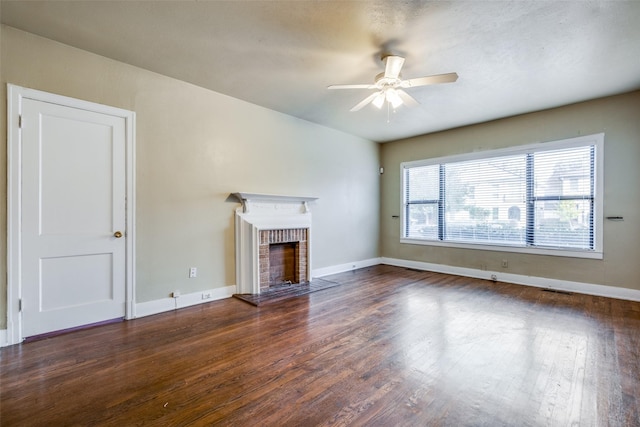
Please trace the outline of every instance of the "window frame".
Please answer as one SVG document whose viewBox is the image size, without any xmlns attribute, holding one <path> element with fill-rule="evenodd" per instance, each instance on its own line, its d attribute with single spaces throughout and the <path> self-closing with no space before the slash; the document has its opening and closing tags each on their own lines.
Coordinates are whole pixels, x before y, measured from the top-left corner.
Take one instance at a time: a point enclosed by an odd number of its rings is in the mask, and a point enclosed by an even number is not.
<svg viewBox="0 0 640 427">
<path fill-rule="evenodd" d="M 604 210 L 603 201 L 604 176 L 603 172 L 604 164 L 604 133 L 595 134 L 560 140 L 536 143 L 500 149 L 480 151 L 428 159 L 404 162 L 400 163 L 400 190 L 401 194 L 400 235 L 400 242 L 408 244 L 497 251 L 580 258 L 603 259 L 603 228 Z M 594 249 L 587 249 L 552 247 L 513 246 L 507 244 L 489 243 L 480 243 L 445 241 L 439 226 L 438 240 L 433 240 L 410 237 L 406 237 L 408 205 L 406 186 L 406 169 L 416 167 L 446 164 L 471 160 L 478 160 L 506 156 L 580 147 L 595 146 L 593 170 L 594 175 L 593 202 L 593 229 Z M 443 185 L 442 174 L 438 185 Z"/>
</svg>

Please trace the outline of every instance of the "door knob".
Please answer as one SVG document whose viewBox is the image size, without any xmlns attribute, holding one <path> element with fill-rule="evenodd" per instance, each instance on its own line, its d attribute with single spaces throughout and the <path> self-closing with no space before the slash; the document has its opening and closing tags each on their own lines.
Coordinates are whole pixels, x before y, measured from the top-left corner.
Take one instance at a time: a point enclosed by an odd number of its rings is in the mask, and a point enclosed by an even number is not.
<svg viewBox="0 0 640 427">
<path fill-rule="evenodd" d="M 120 231 L 116 231 L 115 233 L 114 231 L 114 237 L 117 238 L 121 238 L 123 235 L 124 234 Z"/>
</svg>

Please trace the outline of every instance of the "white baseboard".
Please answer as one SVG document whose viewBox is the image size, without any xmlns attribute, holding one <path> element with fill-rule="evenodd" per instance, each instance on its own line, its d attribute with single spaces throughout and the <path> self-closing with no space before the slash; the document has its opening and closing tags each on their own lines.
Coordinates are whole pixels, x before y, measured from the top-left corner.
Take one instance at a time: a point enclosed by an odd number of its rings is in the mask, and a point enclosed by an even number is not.
<svg viewBox="0 0 640 427">
<path fill-rule="evenodd" d="M 230 297 L 236 292 L 236 286 L 233 285 L 224 287 L 206 290 L 181 295 L 175 298 L 166 298 L 135 304 L 135 317 L 138 318 L 187 307 L 199 304 L 206 303 Z M 210 294 L 210 298 L 203 299 L 203 294 Z"/>
<path fill-rule="evenodd" d="M 8 334 L 6 329 L 0 329 L 0 347 L 5 347 L 11 344 L 8 343 Z"/>
<path fill-rule="evenodd" d="M 381 264 L 381 258 L 373 258 L 365 260 L 352 262 L 323 268 L 315 269 L 312 272 L 312 277 L 321 277 L 333 274 L 335 274 L 376 265 Z"/>
<path fill-rule="evenodd" d="M 640 301 L 640 291 L 632 289 L 594 284 L 531 276 L 492 271 L 488 271 L 430 263 L 382 257 L 380 263 L 390 265 L 415 269 L 482 279 L 491 280 L 494 274 L 498 281 L 516 284 L 563 291 L 634 301 Z"/>
<path fill-rule="evenodd" d="M 174 298 L 164 298 L 162 299 L 149 301 L 135 304 L 135 312 L 133 318 L 138 318 L 161 313 L 173 310 L 177 308 Z"/>
</svg>

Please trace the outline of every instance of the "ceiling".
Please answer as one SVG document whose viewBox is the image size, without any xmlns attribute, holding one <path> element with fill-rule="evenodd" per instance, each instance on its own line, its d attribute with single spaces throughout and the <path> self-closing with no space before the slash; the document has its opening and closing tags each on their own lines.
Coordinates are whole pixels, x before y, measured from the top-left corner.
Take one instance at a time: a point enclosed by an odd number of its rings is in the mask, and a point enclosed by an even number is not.
<svg viewBox="0 0 640 427">
<path fill-rule="evenodd" d="M 278 111 L 380 143 L 640 89 L 640 1 L 171 1 L 0 1 L 0 18 L 4 24 Z M 400 106 L 395 113 L 369 105 L 356 113 L 348 110 L 372 92 L 368 90 L 326 90 L 329 84 L 373 83 L 374 76 L 383 71 L 382 52 L 406 57 L 402 73 L 404 79 L 457 71 L 459 80 L 452 83 L 406 89 L 422 105 L 411 108 Z"/>
</svg>

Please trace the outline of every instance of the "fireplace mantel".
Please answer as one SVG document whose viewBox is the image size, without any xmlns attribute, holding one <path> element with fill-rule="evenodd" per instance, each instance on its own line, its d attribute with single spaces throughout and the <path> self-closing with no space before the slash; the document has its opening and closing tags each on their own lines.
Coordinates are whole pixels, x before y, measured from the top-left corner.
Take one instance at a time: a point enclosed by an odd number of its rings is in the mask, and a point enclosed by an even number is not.
<svg viewBox="0 0 640 427">
<path fill-rule="evenodd" d="M 304 207 L 305 211 L 309 211 L 308 203 L 319 199 L 314 197 L 288 196 L 241 192 L 231 193 L 235 197 L 243 204 L 243 213 L 248 213 L 251 209 L 251 205 L 254 203 L 273 203 L 277 204 L 284 203 L 301 203 Z"/>
<path fill-rule="evenodd" d="M 260 258 L 261 230 L 303 230 L 298 234 L 304 236 L 304 240 L 301 244 L 303 253 L 301 258 L 305 263 L 302 280 L 310 282 L 311 266 L 311 227 L 312 223 L 311 214 L 308 203 L 318 199 L 313 197 L 285 196 L 242 192 L 232 193 L 242 204 L 242 208 L 238 207 L 235 214 L 236 266 L 237 293 L 260 294 L 260 277 L 261 269 Z"/>
</svg>

